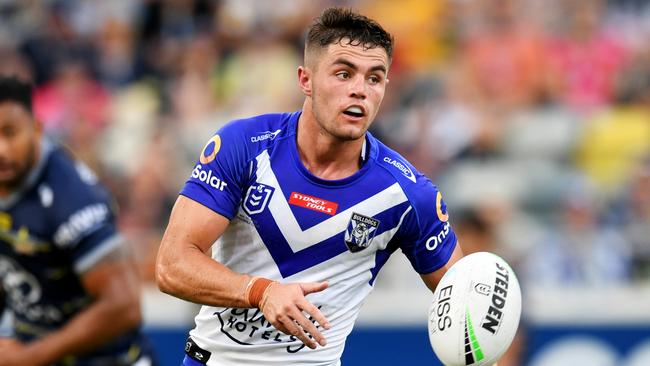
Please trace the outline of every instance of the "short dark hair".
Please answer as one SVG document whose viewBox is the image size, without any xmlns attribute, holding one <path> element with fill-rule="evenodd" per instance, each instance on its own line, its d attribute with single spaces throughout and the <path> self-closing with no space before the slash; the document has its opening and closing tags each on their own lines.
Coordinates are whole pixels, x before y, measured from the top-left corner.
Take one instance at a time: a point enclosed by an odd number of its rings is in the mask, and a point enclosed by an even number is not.
<svg viewBox="0 0 650 366">
<path fill-rule="evenodd" d="M 32 114 L 32 90 L 33 88 L 31 83 L 24 81 L 14 76 L 0 76 L 0 102 L 11 101 L 19 103 L 28 111 Z"/>
<path fill-rule="evenodd" d="M 390 61 L 392 57 L 394 38 L 375 21 L 365 16 L 359 14 L 350 9 L 336 7 L 332 7 L 324 10 L 320 16 L 316 19 L 309 29 L 305 43 L 306 51 L 317 47 L 324 48 L 331 44 L 336 44 L 347 38 L 348 44 L 356 46 L 361 45 L 367 49 L 378 47 L 384 48 Z"/>
</svg>

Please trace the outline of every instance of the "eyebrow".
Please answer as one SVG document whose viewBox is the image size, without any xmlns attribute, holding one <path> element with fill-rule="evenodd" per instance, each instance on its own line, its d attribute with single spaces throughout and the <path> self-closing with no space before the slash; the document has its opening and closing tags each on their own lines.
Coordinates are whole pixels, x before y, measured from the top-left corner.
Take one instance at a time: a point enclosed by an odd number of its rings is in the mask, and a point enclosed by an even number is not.
<svg viewBox="0 0 650 366">
<path fill-rule="evenodd" d="M 333 64 L 341 64 L 347 66 L 352 69 L 356 71 L 358 70 L 358 66 L 347 60 L 343 58 L 337 58 L 334 62 Z M 383 65 L 377 65 L 370 68 L 370 71 L 380 71 L 384 73 L 385 75 L 387 72 L 386 67 Z"/>
</svg>

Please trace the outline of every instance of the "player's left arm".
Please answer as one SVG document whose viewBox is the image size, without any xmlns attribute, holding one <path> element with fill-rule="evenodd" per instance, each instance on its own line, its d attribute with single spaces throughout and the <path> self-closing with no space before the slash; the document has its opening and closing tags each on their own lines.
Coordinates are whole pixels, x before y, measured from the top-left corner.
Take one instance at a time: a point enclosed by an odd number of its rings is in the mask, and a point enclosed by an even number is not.
<svg viewBox="0 0 650 366">
<path fill-rule="evenodd" d="M 447 210 L 447 206 L 438 188 L 425 176 L 419 175 L 415 186 L 406 185 L 410 203 L 412 209 L 405 218 L 400 229 L 403 236 L 401 245 L 403 253 L 407 256 L 413 267 L 419 274 L 429 289 L 433 292 L 444 275 L 451 267 L 455 263 L 463 257 L 463 253 L 457 237 L 451 225 L 450 216 Z"/>
<path fill-rule="evenodd" d="M 141 322 L 138 279 L 132 260 L 126 254 L 124 249 L 116 248 L 82 275 L 82 283 L 88 293 L 92 298 L 92 304 L 76 315 L 62 328 L 46 336 L 28 344 L 21 344 L 15 341 L 11 344 L 5 344 L 5 348 L 1 348 L 3 356 L 0 360 L 0 365 L 46 365 L 61 359 L 67 355 L 77 355 L 85 353 L 105 344 L 125 332 L 139 326 Z"/>
<path fill-rule="evenodd" d="M 444 275 L 449 269 L 455 263 L 463 257 L 463 252 L 458 242 L 456 245 L 448 261 L 442 267 L 435 271 L 427 274 L 421 274 L 421 277 L 429 289 L 434 292 L 438 284 Z"/>
</svg>

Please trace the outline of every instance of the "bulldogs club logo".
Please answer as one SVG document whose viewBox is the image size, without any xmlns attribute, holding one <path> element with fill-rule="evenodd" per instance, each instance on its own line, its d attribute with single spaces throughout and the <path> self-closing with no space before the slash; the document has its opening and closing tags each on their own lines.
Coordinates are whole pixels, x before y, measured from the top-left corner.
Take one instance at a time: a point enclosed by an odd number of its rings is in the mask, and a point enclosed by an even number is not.
<svg viewBox="0 0 650 366">
<path fill-rule="evenodd" d="M 375 235 L 380 222 L 379 220 L 359 214 L 355 213 L 354 212 L 348 224 L 345 234 L 345 241 L 346 245 L 351 252 L 358 252 L 368 247 Z"/>
</svg>

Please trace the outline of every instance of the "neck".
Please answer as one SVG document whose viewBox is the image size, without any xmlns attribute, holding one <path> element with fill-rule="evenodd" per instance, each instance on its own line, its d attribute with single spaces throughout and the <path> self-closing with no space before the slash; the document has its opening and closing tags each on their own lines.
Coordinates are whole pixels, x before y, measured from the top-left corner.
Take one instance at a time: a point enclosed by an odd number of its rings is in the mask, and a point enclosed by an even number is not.
<svg viewBox="0 0 650 366">
<path fill-rule="evenodd" d="M 344 140 L 338 139 L 322 129 L 312 112 L 311 107 L 306 104 L 303 107 L 303 111 L 298 122 L 297 131 L 297 147 L 301 161 L 306 168 L 314 175 L 322 179 L 331 180 L 343 179 L 352 175 L 360 169 L 361 165 L 360 160 L 361 152 L 365 139 L 365 135 L 357 140 Z"/>
</svg>

